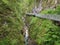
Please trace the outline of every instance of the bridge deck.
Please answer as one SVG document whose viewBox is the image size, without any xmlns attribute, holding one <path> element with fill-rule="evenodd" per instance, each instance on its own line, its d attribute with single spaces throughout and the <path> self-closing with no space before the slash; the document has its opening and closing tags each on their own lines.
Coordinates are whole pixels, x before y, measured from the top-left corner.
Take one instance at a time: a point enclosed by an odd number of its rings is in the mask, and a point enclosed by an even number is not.
<svg viewBox="0 0 60 45">
<path fill-rule="evenodd" d="M 32 16 L 42 18 L 48 19 L 51 20 L 60 21 L 60 15 L 56 15 L 44 14 L 38 14 L 32 13 L 28 13 L 25 15 Z"/>
</svg>

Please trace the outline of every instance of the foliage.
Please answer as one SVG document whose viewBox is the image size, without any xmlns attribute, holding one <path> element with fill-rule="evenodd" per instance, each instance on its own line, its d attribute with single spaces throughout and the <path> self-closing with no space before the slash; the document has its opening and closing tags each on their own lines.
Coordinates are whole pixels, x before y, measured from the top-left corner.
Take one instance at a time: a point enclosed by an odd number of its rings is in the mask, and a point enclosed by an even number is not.
<svg viewBox="0 0 60 45">
<path fill-rule="evenodd" d="M 25 14 L 27 12 L 32 12 L 32 10 L 34 6 L 34 1 L 36 0 L 0 0 L 0 45 L 24 45 L 24 38 L 22 34 L 21 35 L 21 31 L 24 26 L 24 24 L 22 18 Z M 53 22 L 53 21 L 46 19 L 42 19 L 40 18 L 27 16 L 26 19 L 26 23 L 30 26 L 28 27 L 29 31 L 29 37 L 32 41 L 36 41 L 33 43 L 37 43 L 37 45 L 59 45 L 60 43 L 60 32 L 59 34 L 60 30 L 60 26 L 55 25 Z M 50 9 L 44 10 L 40 13 L 45 14 L 60 14 L 60 6 L 56 6 L 58 7 L 55 9 Z M 47 0 L 44 1 L 44 0 L 43 1 L 43 7 L 46 7 L 47 5 L 48 2 L 46 2 Z M 50 4 L 49 2 L 48 6 L 49 4 L 51 6 L 53 4 L 54 4 L 54 0 L 51 4 L 51 5 Z M 53 0 L 49 1 L 51 2 Z M 37 2 L 38 4 L 38 1 Z"/>
<path fill-rule="evenodd" d="M 38 44 L 39 45 L 59 45 L 60 43 L 60 32 L 59 34 L 60 30 L 60 26 L 55 25 L 53 22 L 53 21 L 45 19 L 35 18 L 34 18 L 31 20 L 32 22 L 30 30 L 32 31 L 30 31 L 31 35 L 30 33 L 31 38 L 35 39 Z M 60 6 L 59 6 L 54 10 L 49 9 L 51 10 L 47 9 L 49 10 L 44 10 L 40 13 L 45 14 L 60 14 L 59 11 L 60 13 Z"/>
<path fill-rule="evenodd" d="M 21 33 L 21 29 L 23 28 L 23 23 L 21 18 L 23 15 L 22 16 L 23 11 L 22 13 L 23 9 L 24 8 L 22 8 L 25 2 L 24 0 L 16 0 L 18 1 L 14 0 L 0 0 L 0 45 L 18 45 L 16 44 L 21 45 L 25 44 L 24 43 L 23 40 L 24 42 L 23 38 L 24 39 Z M 24 5 L 24 7 L 25 7 L 25 6 Z"/>
</svg>

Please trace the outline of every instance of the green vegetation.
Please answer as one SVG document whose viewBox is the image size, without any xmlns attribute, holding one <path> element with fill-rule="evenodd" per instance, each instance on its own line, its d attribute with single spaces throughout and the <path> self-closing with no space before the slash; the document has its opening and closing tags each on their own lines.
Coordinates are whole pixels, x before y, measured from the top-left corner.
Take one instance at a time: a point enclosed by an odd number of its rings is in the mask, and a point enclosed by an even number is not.
<svg viewBox="0 0 60 45">
<path fill-rule="evenodd" d="M 21 30 L 23 29 L 24 25 L 24 23 L 22 19 L 23 16 L 27 14 L 24 13 L 28 12 L 32 12 L 32 10 L 34 6 L 34 0 L 0 0 L 0 45 L 24 45 L 24 37 L 22 33 L 21 35 Z M 60 26 L 59 26 L 56 24 L 54 23 L 57 23 L 51 20 L 45 19 L 41 19 L 36 17 L 26 16 L 26 23 L 30 26 L 28 27 L 29 31 L 29 37 L 31 40 L 32 44 L 35 43 L 37 43 L 37 45 L 60 45 Z M 57 9 L 46 9 L 48 10 L 45 9 L 40 12 L 43 14 L 53 14 L 51 15 L 56 14 L 60 14 L 60 7 L 58 4 L 56 8 Z M 43 7 L 47 6 L 46 2 L 47 0 L 44 1 L 44 0 L 43 1 L 44 3 L 43 2 Z M 54 0 L 53 1 L 52 3 L 51 1 L 51 5 L 49 2 L 50 7 L 53 3 L 54 4 Z M 37 2 L 38 4 L 38 1 Z"/>
</svg>

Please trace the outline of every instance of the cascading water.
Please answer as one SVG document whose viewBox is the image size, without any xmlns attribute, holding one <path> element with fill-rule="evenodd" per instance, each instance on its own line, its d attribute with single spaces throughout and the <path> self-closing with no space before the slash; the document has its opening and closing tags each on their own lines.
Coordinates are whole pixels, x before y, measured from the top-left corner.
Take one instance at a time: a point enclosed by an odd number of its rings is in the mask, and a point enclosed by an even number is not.
<svg viewBox="0 0 60 45">
<path fill-rule="evenodd" d="M 24 23 L 24 35 L 25 41 L 25 45 L 28 45 L 28 36 L 29 36 L 28 32 L 28 28 L 26 24 L 26 19 L 25 21 L 26 16 L 22 17 L 22 19 Z"/>
<path fill-rule="evenodd" d="M 28 32 L 27 27 L 25 27 L 26 31 L 25 29 L 25 45 L 28 45 Z"/>
</svg>

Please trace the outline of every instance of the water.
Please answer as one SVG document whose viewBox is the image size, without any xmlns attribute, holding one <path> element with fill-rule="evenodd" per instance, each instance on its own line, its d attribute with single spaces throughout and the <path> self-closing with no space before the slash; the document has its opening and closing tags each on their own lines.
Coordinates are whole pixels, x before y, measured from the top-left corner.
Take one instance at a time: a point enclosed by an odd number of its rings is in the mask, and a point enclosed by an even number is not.
<svg viewBox="0 0 60 45">
<path fill-rule="evenodd" d="M 25 33 L 25 45 L 28 45 L 28 31 L 26 26 L 25 30 L 26 28 Z"/>
<path fill-rule="evenodd" d="M 24 23 L 24 35 L 25 41 L 25 45 L 28 45 L 28 35 L 29 37 L 28 31 L 28 27 L 26 26 L 26 22 L 25 18 L 27 17 L 22 17 L 22 19 Z"/>
</svg>

